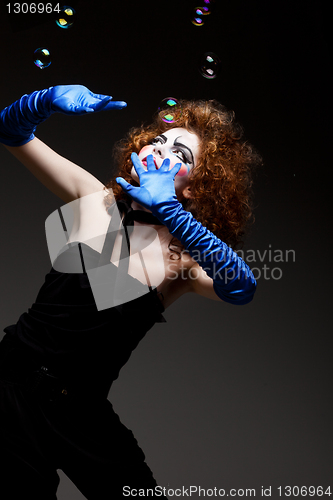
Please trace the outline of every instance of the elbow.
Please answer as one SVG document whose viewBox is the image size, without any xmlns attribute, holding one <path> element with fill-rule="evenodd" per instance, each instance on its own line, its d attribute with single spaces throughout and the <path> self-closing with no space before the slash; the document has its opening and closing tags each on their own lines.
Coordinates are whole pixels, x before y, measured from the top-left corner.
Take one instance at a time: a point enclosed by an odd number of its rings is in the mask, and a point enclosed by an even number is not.
<svg viewBox="0 0 333 500">
<path fill-rule="evenodd" d="M 217 296 L 222 300 L 231 304 L 238 305 L 245 305 L 249 303 L 253 300 L 257 285 L 256 281 L 255 279 L 246 281 L 246 286 L 229 290 L 226 287 L 215 282 L 213 284 L 214 290 Z"/>
</svg>

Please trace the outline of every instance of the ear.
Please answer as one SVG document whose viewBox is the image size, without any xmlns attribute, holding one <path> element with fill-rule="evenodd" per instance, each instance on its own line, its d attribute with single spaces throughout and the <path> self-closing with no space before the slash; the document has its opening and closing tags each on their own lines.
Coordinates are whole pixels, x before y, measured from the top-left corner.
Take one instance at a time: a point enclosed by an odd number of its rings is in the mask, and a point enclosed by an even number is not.
<svg viewBox="0 0 333 500">
<path fill-rule="evenodd" d="M 192 197 L 191 194 L 191 189 L 187 186 L 182 192 L 182 194 L 184 198 L 189 199 Z"/>
</svg>

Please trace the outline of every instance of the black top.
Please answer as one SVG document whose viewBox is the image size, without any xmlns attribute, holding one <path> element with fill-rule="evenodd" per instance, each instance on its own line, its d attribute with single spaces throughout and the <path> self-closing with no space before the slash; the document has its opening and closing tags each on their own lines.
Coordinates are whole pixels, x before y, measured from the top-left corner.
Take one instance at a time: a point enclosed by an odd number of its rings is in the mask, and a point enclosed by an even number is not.
<svg viewBox="0 0 333 500">
<path fill-rule="evenodd" d="M 84 243 L 72 243 L 61 252 L 47 275 L 34 303 L 28 311 L 21 315 L 16 325 L 7 326 L 4 331 L 9 335 L 14 336 L 26 346 L 28 350 L 38 355 L 49 369 L 62 377 L 69 378 L 74 383 L 94 385 L 98 379 L 99 391 L 107 393 L 113 380 L 117 378 L 121 368 L 128 360 L 133 350 L 149 329 L 157 322 L 165 322 L 161 313 L 165 310 L 157 295 L 156 288 L 135 299 L 117 306 L 98 311 L 86 271 L 93 268 L 107 256 L 109 266 L 113 266 L 110 262 L 110 239 L 114 241 L 117 233 L 108 230 L 102 253 L 100 254 Z M 60 272 L 54 269 L 59 266 L 59 259 L 75 260 L 79 254 L 82 262 L 83 272 L 75 273 Z M 127 274 L 127 283 L 142 290 L 143 284 Z"/>
</svg>

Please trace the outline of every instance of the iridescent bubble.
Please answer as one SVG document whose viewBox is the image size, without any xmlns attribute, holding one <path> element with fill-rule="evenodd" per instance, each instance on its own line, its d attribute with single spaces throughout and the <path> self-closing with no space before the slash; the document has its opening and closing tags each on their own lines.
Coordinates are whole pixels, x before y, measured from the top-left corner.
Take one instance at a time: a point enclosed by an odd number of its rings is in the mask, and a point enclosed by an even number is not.
<svg viewBox="0 0 333 500">
<path fill-rule="evenodd" d="M 174 97 L 169 97 L 162 100 L 160 104 L 158 109 L 158 113 L 161 119 L 166 123 L 175 123 L 180 117 L 182 113 L 182 108 L 180 104 Z"/>
<path fill-rule="evenodd" d="M 204 0 L 204 3 L 205 5 L 208 10 L 207 12 L 206 10 L 206 14 L 210 14 L 214 7 L 215 0 Z"/>
<path fill-rule="evenodd" d="M 75 19 L 75 11 L 72 7 L 66 6 L 64 6 L 59 13 L 56 22 L 59 27 L 66 29 L 70 28 L 73 24 Z"/>
<path fill-rule="evenodd" d="M 35 65 L 41 69 L 44 69 L 51 65 L 51 58 L 49 50 L 46 48 L 39 48 L 34 51 L 34 61 Z"/>
<path fill-rule="evenodd" d="M 194 24 L 194 26 L 203 26 L 204 24 L 204 23 L 200 16 L 196 16 L 192 19 L 191 20 L 192 24 Z"/>
<path fill-rule="evenodd" d="M 191 18 L 191 22 L 196 26 L 201 26 L 205 23 L 204 22 L 202 18 L 204 10 L 202 7 L 196 7 L 194 10 L 194 12 Z"/>
<path fill-rule="evenodd" d="M 203 8 L 202 6 L 203 11 L 203 15 L 209 15 L 211 12 L 209 7 L 208 6 L 204 6 Z"/>
<path fill-rule="evenodd" d="M 200 72 L 204 77 L 208 79 L 212 79 L 216 78 L 220 70 L 221 64 L 221 62 L 219 58 L 215 53 L 211 52 L 206 52 L 202 57 L 200 65 Z"/>
<path fill-rule="evenodd" d="M 196 7 L 195 12 L 196 16 L 201 16 L 208 15 L 210 14 L 210 10 L 209 7 L 205 6 L 201 7 Z"/>
</svg>

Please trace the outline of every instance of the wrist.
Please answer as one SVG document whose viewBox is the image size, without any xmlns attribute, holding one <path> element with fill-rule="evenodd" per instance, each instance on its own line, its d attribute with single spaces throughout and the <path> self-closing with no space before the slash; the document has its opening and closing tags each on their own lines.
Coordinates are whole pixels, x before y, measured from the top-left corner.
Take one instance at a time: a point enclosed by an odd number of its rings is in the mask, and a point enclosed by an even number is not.
<svg viewBox="0 0 333 500">
<path fill-rule="evenodd" d="M 180 211 L 184 210 L 182 205 L 175 196 L 174 198 L 157 204 L 151 208 L 152 213 L 168 228 L 170 232 L 174 229 L 175 225 L 175 219 L 180 212 Z"/>
<path fill-rule="evenodd" d="M 46 119 L 52 114 L 56 112 L 56 111 L 52 109 L 52 100 L 51 89 L 54 87 L 50 87 L 50 88 L 37 91 L 34 92 L 28 96 L 29 100 L 28 102 L 29 108 L 32 114 L 31 118 L 31 122 L 37 125 Z"/>
<path fill-rule="evenodd" d="M 50 91 L 51 88 L 33 92 L 30 94 L 25 94 L 18 100 L 0 112 L 0 142 L 6 145 L 15 147 L 23 145 L 32 140 L 37 126 L 46 119 L 54 112 L 51 108 L 52 101 Z"/>
</svg>

